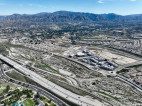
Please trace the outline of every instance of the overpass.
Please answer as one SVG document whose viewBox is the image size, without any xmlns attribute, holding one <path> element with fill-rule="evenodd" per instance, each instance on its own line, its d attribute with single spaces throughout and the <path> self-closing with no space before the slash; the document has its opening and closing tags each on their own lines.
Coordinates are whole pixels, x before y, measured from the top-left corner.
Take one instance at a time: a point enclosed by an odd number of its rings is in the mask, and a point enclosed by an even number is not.
<svg viewBox="0 0 142 106">
<path fill-rule="evenodd" d="M 42 86 L 46 88 L 52 92 L 67 100 L 80 106 L 104 106 L 104 104 L 97 100 L 93 100 L 82 96 L 76 94 L 64 88 L 63 88 L 56 84 L 42 77 L 36 73 L 24 67 L 10 59 L 0 54 L 0 60 L 1 60 L 8 64 L 14 68 L 18 71 L 22 73 L 28 77 L 29 78 L 36 82 Z"/>
<path fill-rule="evenodd" d="M 13 79 L 6 75 L 3 69 L 1 63 L 0 66 L 0 77 L 4 79 L 4 80 L 14 84 L 17 85 L 21 86 L 25 88 L 30 89 L 34 91 L 38 92 L 50 100 L 54 101 L 52 102 L 58 105 L 59 106 L 68 106 L 68 104 L 67 104 L 58 98 L 47 91 L 41 88 L 34 85 L 32 85 L 28 83 L 23 82 Z"/>
</svg>

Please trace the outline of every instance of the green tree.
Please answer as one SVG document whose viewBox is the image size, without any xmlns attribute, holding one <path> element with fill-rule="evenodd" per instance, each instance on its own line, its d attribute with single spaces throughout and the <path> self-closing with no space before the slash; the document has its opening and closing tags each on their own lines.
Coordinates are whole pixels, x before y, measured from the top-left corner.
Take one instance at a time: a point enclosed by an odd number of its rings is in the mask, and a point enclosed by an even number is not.
<svg viewBox="0 0 142 106">
<path fill-rule="evenodd" d="M 37 91 L 36 98 L 40 98 L 40 95 Z"/>
<path fill-rule="evenodd" d="M 8 102 L 6 101 L 5 100 L 4 106 L 7 106 Z"/>
<path fill-rule="evenodd" d="M 48 99 L 48 103 L 51 103 L 51 98 L 49 101 Z"/>
<path fill-rule="evenodd" d="M 45 106 L 48 106 L 47 102 L 46 104 L 45 102 Z"/>
<path fill-rule="evenodd" d="M 32 96 L 28 91 L 27 96 L 27 98 L 31 98 Z"/>
<path fill-rule="evenodd" d="M 6 87 L 6 88 L 7 93 L 10 89 L 10 86 L 8 84 Z"/>
<path fill-rule="evenodd" d="M 40 98 L 41 100 L 45 100 L 46 98 L 44 96 L 40 96 Z"/>
<path fill-rule="evenodd" d="M 39 105 L 39 101 L 38 103 L 37 99 L 34 99 L 35 104 L 38 105 Z"/>
</svg>

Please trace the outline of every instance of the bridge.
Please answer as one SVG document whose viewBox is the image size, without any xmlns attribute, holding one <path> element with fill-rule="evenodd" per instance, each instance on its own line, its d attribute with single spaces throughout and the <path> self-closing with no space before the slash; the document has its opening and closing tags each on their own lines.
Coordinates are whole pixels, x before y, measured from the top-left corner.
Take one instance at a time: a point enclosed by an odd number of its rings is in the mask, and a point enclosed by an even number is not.
<svg viewBox="0 0 142 106">
<path fill-rule="evenodd" d="M 24 67 L 12 60 L 2 55 L 0 55 L 0 60 L 1 60 L 6 63 L 13 67 L 14 68 L 18 71 L 22 73 L 28 77 L 29 78 L 36 82 L 47 89 L 63 98 L 64 99 L 71 102 L 76 104 L 80 106 L 104 106 L 104 104 L 97 100 L 93 100 L 85 97 L 83 96 L 78 95 L 64 88 L 63 88 L 56 84 L 42 77 L 36 73 Z"/>
</svg>

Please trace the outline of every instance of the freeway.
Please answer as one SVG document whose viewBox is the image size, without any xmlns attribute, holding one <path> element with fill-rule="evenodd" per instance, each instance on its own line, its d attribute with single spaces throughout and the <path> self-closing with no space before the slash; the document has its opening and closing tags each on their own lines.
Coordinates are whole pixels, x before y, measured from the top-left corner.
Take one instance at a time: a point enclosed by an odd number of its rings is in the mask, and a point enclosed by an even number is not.
<svg viewBox="0 0 142 106">
<path fill-rule="evenodd" d="M 18 85 L 28 89 L 30 89 L 34 91 L 38 92 L 50 100 L 54 101 L 53 102 L 59 106 L 69 106 L 61 100 L 50 93 L 44 90 L 43 89 L 33 85 L 29 84 L 19 81 L 15 80 L 11 78 L 6 75 L 2 68 L 2 66 L 0 63 L 0 77 L 4 79 L 5 81 Z"/>
<path fill-rule="evenodd" d="M 97 100 L 94 100 L 78 95 L 66 89 L 61 87 L 46 79 L 37 74 L 38 73 L 33 72 L 30 70 L 22 66 L 8 58 L 3 56 L 4 55 L 0 55 L 0 59 L 6 63 L 10 65 L 18 71 L 22 73 L 28 77 L 29 78 L 36 82 L 42 86 L 46 88 L 52 92 L 69 101 L 78 105 L 83 106 L 102 106 L 105 105 Z"/>
</svg>

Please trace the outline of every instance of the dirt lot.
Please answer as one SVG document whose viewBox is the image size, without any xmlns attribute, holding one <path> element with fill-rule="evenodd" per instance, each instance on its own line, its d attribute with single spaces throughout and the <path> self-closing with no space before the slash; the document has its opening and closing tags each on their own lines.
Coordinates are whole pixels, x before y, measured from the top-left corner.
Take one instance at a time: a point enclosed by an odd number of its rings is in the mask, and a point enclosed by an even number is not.
<svg viewBox="0 0 142 106">
<path fill-rule="evenodd" d="M 131 63 L 138 61 L 132 58 L 127 57 L 116 54 L 113 53 L 107 50 L 98 50 L 96 51 L 91 51 L 95 53 L 95 54 L 98 53 L 96 54 L 106 59 L 108 59 L 115 62 L 120 65 L 123 65 Z"/>
</svg>

